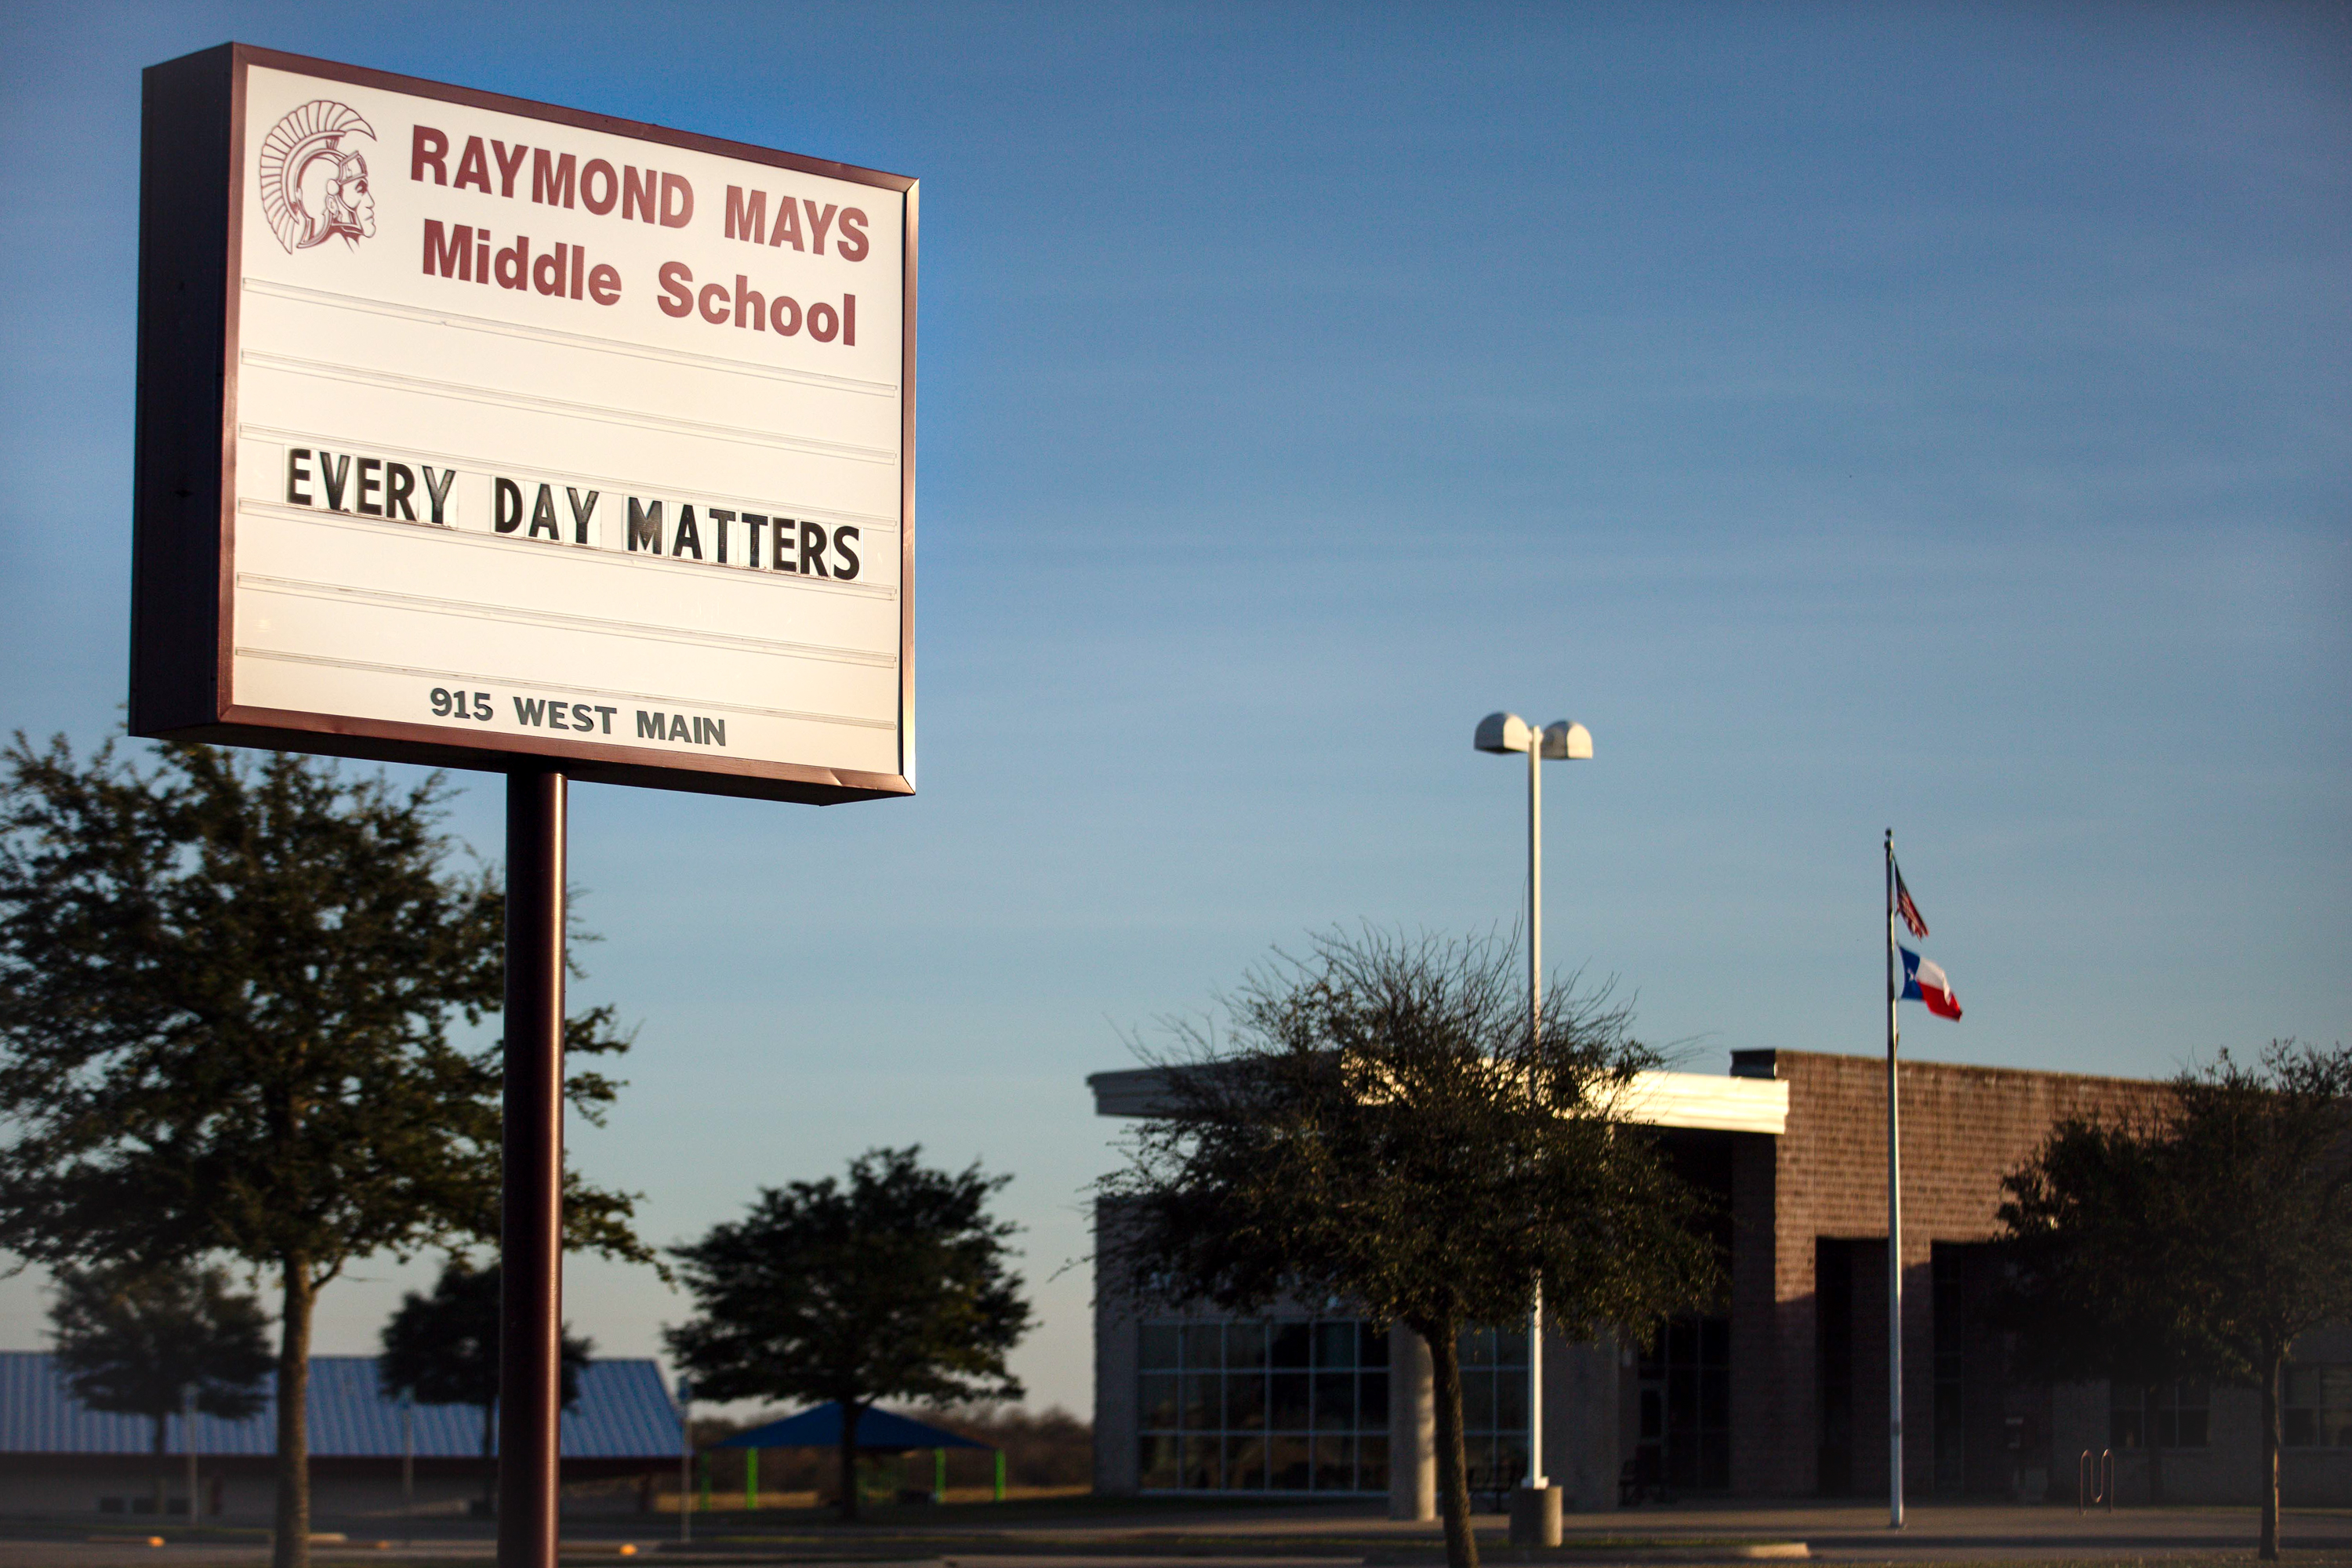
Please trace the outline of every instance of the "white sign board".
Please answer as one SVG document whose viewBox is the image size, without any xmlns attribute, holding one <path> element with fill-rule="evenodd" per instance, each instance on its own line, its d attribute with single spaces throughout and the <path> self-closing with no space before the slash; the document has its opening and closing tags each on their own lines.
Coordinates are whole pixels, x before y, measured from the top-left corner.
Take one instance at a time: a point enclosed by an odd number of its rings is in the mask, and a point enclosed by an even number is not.
<svg viewBox="0 0 2352 1568">
<path fill-rule="evenodd" d="M 583 777 L 825 802 L 911 790 L 911 488 L 916 195 L 910 179 L 234 45 L 149 72 L 142 222 L 140 537 L 132 727 L 142 732 L 498 768 L 533 758 Z M 217 313 L 217 378 L 187 363 L 208 301 Z"/>
</svg>

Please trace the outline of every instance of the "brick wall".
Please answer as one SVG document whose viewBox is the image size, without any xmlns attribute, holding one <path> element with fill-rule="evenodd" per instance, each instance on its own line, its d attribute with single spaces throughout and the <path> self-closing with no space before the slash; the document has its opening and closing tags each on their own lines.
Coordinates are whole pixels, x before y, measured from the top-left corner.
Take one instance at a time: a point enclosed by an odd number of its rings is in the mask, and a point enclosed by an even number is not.
<svg viewBox="0 0 2352 1568">
<path fill-rule="evenodd" d="M 1741 1137 L 1735 1159 L 1733 1487 L 1743 1495 L 1811 1495 L 1818 1490 L 1816 1267 L 1818 1239 L 1883 1240 L 1886 1236 L 1885 1058 L 1783 1051 L 1737 1051 L 1734 1071 L 1789 1081 L 1791 1098 L 1786 1133 L 1777 1139 Z M 2156 1107 L 2166 1091 L 2158 1082 L 1905 1060 L 1900 1068 L 1906 1489 L 1925 1493 L 1932 1482 L 1933 1328 L 1929 1266 L 1936 1241 L 1983 1241 L 1994 1237 L 2002 1178 L 2032 1156 L 2055 1121 L 2071 1115 L 2121 1117 Z M 1885 1490 L 1884 1331 L 1855 1341 L 1853 1488 L 1865 1493 Z M 1867 1296 L 1883 1313 L 1883 1286 Z"/>
</svg>

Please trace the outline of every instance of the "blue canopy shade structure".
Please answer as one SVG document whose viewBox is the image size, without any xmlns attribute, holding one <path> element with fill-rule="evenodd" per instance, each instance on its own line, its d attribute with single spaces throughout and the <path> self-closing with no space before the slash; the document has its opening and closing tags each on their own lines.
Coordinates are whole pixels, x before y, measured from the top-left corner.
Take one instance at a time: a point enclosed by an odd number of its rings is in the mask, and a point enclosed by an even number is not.
<svg viewBox="0 0 2352 1568">
<path fill-rule="evenodd" d="M 833 1401 L 794 1415 L 735 1435 L 714 1446 L 719 1447 L 760 1449 L 802 1447 L 837 1447 L 842 1438 L 843 1406 Z M 862 1414 L 856 1426 L 856 1446 L 861 1451 L 900 1452 L 916 1449 L 988 1448 L 985 1445 L 937 1426 L 871 1407 Z"/>
</svg>

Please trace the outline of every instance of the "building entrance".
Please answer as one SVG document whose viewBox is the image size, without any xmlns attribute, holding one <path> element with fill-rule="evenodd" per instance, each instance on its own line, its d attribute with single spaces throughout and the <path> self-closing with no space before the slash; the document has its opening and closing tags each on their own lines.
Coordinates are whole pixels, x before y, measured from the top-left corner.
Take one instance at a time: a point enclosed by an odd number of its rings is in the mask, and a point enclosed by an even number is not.
<svg viewBox="0 0 2352 1568">
<path fill-rule="evenodd" d="M 1674 1318 L 1639 1361 L 1638 1435 L 1634 1449 L 1633 1482 L 1640 1495 L 1728 1490 L 1730 1484 L 1729 1356 L 1730 1325 L 1727 1316 L 1692 1316 Z"/>
</svg>

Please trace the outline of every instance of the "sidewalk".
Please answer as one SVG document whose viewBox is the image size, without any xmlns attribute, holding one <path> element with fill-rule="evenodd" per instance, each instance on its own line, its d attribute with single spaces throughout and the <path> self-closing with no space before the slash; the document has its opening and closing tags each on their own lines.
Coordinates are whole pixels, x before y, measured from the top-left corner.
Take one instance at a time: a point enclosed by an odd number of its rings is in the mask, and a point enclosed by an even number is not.
<svg viewBox="0 0 2352 1568">
<path fill-rule="evenodd" d="M 1183 1509 L 1097 1500 L 1062 1518 L 1026 1515 L 994 1524 L 982 1509 L 844 1528 L 808 1515 L 715 1515 L 697 1521 L 695 1545 L 679 1548 L 673 1521 L 641 1516 L 567 1521 L 565 1563 L 772 1563 L 839 1562 L 920 1564 L 927 1568 L 1173 1568 L 1185 1563 L 1231 1568 L 1352 1568 L 1371 1554 L 1440 1544 L 1435 1524 L 1391 1521 L 1366 1506 Z M 1884 1506 L 1874 1502 L 1706 1503 L 1567 1516 L 1562 1558 L 1597 1565 L 1639 1562 L 1665 1549 L 1802 1541 L 1815 1559 L 1836 1563 L 2129 1562 L 2153 1558 L 2252 1558 L 2258 1528 L 2253 1509 L 2142 1508 L 2078 1514 L 2070 1507 L 1934 1503 L 1911 1508 L 1905 1531 L 1887 1530 Z M 14 1568 L 243 1568 L 268 1562 L 266 1539 L 172 1541 L 155 1549 L 126 1531 L 103 1542 L 50 1529 L 0 1529 L 0 1563 Z M 488 1525 L 451 1526 L 405 1543 L 379 1521 L 346 1524 L 350 1543 L 314 1549 L 320 1564 L 474 1564 L 490 1558 L 495 1540 Z M 2288 1510 L 2282 1529 L 2289 1561 L 2352 1563 L 2352 1510 Z M 1504 1516 L 1475 1516 L 1482 1546 L 1503 1544 Z"/>
</svg>

